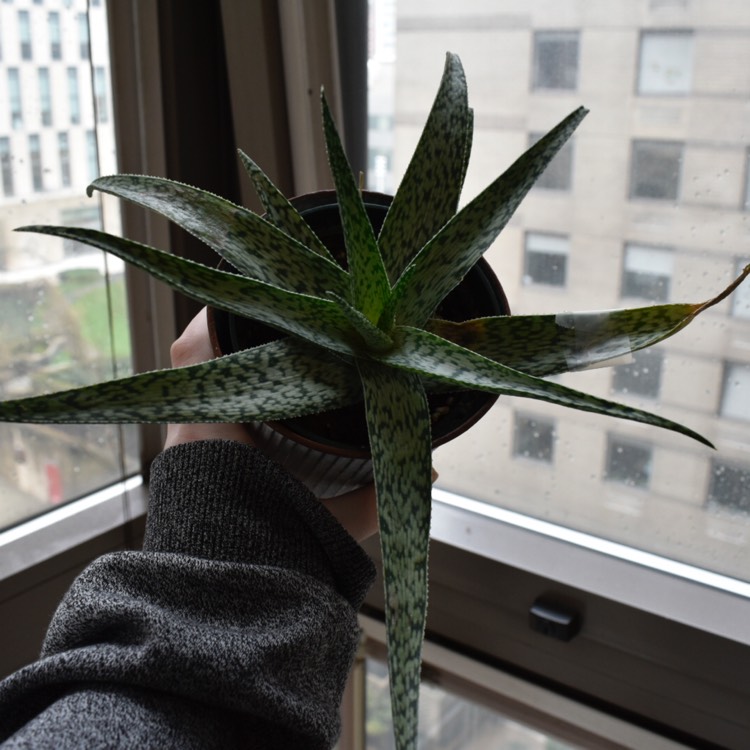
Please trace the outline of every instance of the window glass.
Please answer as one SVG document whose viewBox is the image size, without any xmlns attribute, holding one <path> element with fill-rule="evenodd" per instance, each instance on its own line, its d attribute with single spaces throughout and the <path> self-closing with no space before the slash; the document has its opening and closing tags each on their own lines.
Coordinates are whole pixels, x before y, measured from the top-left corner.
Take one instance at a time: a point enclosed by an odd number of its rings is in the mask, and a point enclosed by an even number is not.
<svg viewBox="0 0 750 750">
<path fill-rule="evenodd" d="M 724 388 L 721 406 L 721 415 L 729 418 L 750 421 L 750 399 L 748 395 L 750 387 L 750 365 L 736 362 L 729 362 L 725 364 Z"/>
<path fill-rule="evenodd" d="M 516 314 L 538 314 L 708 300 L 728 283 L 747 256 L 747 105 L 750 95 L 747 61 L 750 44 L 750 3 L 717 0 L 709 4 L 672 2 L 506 0 L 501 9 L 487 0 L 466 0 L 460 4 L 370 0 L 376 24 L 371 24 L 370 92 L 374 122 L 393 122 L 392 130 L 373 132 L 369 179 L 381 186 L 397 186 L 416 144 L 442 72 L 446 49 L 461 55 L 476 127 L 462 200 L 466 204 L 520 155 L 531 139 L 553 127 L 581 103 L 592 111 L 576 132 L 571 162 L 576 176 L 565 189 L 533 189 L 487 255 Z M 475 427 L 434 454 L 442 488 L 745 580 L 750 579 L 750 516 L 721 509 L 738 505 L 746 490 L 750 436 L 750 283 L 733 298 L 708 311 L 684 331 L 618 366 L 562 375 L 560 383 L 654 412 L 692 427 L 716 444 L 716 452 L 672 432 L 503 396 Z M 543 467 L 524 454 L 548 455 L 534 440 L 547 440 L 539 426 L 554 424 L 550 462 Z"/>
<path fill-rule="evenodd" d="M 633 144 L 632 151 L 630 197 L 666 200 L 674 200 L 678 197 L 680 181 L 680 173 L 683 151 L 683 145 L 678 143 L 636 140 Z"/>
<path fill-rule="evenodd" d="M 565 191 L 571 189 L 573 166 L 573 141 L 569 140 L 563 146 L 549 164 L 534 185 L 535 188 Z M 536 142 L 545 134 L 541 133 L 532 133 L 529 137 L 529 147 Z"/>
<path fill-rule="evenodd" d="M 621 394 L 632 394 L 653 399 L 659 398 L 664 358 L 663 353 L 660 349 L 646 349 L 635 352 L 632 357 L 632 362 L 614 367 L 612 381 L 614 392 Z"/>
<path fill-rule="evenodd" d="M 514 418 L 514 439 L 513 448 L 514 456 L 523 457 L 546 463 L 552 463 L 554 456 L 554 422 L 545 418 L 539 418 L 522 414 L 516 414 Z"/>
<path fill-rule="evenodd" d="M 578 74 L 578 52 L 579 46 L 578 33 L 574 31 L 542 31 L 534 33 L 534 52 L 533 87 L 537 89 L 576 89 Z"/>
<path fill-rule="evenodd" d="M 607 452 L 605 474 L 606 479 L 633 487 L 644 488 L 648 487 L 651 474 L 652 450 L 650 446 L 624 439 L 610 434 L 607 441 Z"/>
<path fill-rule="evenodd" d="M 709 507 L 714 511 L 725 511 L 731 514 L 740 513 L 745 515 L 750 514 L 750 464 L 733 464 L 714 459 L 712 463 L 711 479 L 707 499 Z"/>
<path fill-rule="evenodd" d="M 534 727 L 511 719 L 499 712 L 457 695 L 427 681 L 423 681 L 420 692 L 418 745 L 421 750 L 465 750 L 469 748 L 491 748 L 513 750 L 572 750 L 576 746 L 565 743 Z M 368 659 L 366 678 L 366 750 L 395 750 L 390 707 L 390 700 L 386 665 L 376 660 Z"/>
<path fill-rule="evenodd" d="M 109 69 L 105 5 L 91 11 L 93 59 L 80 60 L 78 42 L 79 14 L 87 14 L 86 0 L 73 0 L 66 4 L 45 0 L 24 8 L 30 28 L 49 34 L 50 46 L 33 44 L 30 59 L 23 59 L 23 44 L 6 45 L 7 55 L 0 64 L 0 79 L 8 81 L 8 108 L 0 108 L 0 238 L 0 397 L 5 399 L 32 395 L 127 374 L 131 366 L 123 265 L 86 246 L 36 234 L 13 232 L 16 227 L 34 224 L 62 224 L 119 230 L 117 204 L 86 196 L 85 188 L 96 172 L 114 173 L 114 133 L 110 123 L 95 124 L 90 82 L 92 65 L 106 77 Z M 137 470 L 136 430 L 131 427 L 27 425 L 0 424 L 0 529 L 103 486 Z M 73 105 L 70 128 L 58 132 L 48 127 L 54 114 Z M 0 29 L 16 28 L 13 5 L 0 4 Z"/>
<path fill-rule="evenodd" d="M 545 284 L 555 286 L 564 286 L 566 282 L 567 260 L 569 249 L 569 242 L 567 237 L 556 235 L 534 232 L 528 232 L 526 236 L 524 260 L 524 284 Z"/>
<path fill-rule="evenodd" d="M 625 248 L 624 267 L 622 277 L 622 297 L 636 297 L 647 300 L 665 302 L 669 300 L 671 279 L 673 274 L 674 258 L 673 252 L 668 249 L 641 245 L 634 243 L 627 243 Z"/>
<path fill-rule="evenodd" d="M 658 94 L 665 95 L 686 94 L 690 92 L 692 83 L 693 35 L 689 32 L 672 32 L 651 31 L 642 33 L 638 74 L 638 91 L 642 94 Z"/>
</svg>

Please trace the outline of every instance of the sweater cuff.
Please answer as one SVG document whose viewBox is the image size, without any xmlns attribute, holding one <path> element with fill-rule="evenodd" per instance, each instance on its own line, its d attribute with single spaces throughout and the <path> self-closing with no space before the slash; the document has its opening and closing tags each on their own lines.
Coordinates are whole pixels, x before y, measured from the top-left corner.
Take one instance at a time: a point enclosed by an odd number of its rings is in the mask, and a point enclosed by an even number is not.
<svg viewBox="0 0 750 750">
<path fill-rule="evenodd" d="M 253 447 L 232 441 L 211 440 L 186 443 L 169 448 L 157 456 L 151 467 L 149 508 L 144 545 L 145 551 L 177 553 L 215 560 L 278 567 L 312 576 L 337 589 L 355 608 L 359 608 L 375 576 L 373 562 L 333 516 L 307 488 Z"/>
</svg>

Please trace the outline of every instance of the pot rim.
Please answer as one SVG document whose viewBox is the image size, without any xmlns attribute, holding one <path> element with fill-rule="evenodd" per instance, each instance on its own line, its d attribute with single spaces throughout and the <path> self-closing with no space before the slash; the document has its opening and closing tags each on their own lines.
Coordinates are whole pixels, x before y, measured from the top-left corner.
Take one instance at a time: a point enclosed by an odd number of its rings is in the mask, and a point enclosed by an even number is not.
<svg viewBox="0 0 750 750">
<path fill-rule="evenodd" d="M 327 439 L 321 435 L 310 436 L 291 427 L 282 421 L 271 420 L 264 423 L 286 438 L 307 447 L 330 455 L 358 459 L 369 459 L 371 455 L 370 451 Z M 496 308 L 496 312 L 485 314 L 510 315 L 510 307 L 502 286 L 485 258 L 480 258 L 460 284 L 464 284 L 468 275 L 474 272 L 476 279 L 481 281 L 485 300 Z M 496 402 L 499 396 L 491 393 L 484 393 L 484 402 L 454 428 L 434 438 L 432 445 L 434 449 L 449 442 L 464 433 L 480 420 Z M 308 213 L 323 210 L 333 205 L 337 205 L 337 195 L 335 190 L 322 190 L 300 195 L 289 200 L 300 212 Z M 220 345 L 217 327 L 216 310 L 208 305 L 207 314 L 209 336 L 212 348 L 216 356 L 221 356 L 225 353 Z M 366 205 L 387 208 L 393 200 L 393 196 L 373 191 L 361 191 Z M 456 391 L 459 397 L 464 393 L 477 393 L 477 391 Z"/>
</svg>

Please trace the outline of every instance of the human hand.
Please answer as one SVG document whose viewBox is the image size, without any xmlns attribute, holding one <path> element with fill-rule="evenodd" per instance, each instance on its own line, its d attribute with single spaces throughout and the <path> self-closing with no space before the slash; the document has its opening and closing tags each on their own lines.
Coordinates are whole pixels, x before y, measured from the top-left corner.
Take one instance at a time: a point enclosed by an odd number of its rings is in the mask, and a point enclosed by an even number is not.
<svg viewBox="0 0 750 750">
<path fill-rule="evenodd" d="M 207 309 L 203 308 L 192 320 L 181 335 L 172 345 L 170 351 L 172 367 L 181 367 L 200 363 L 215 358 L 208 333 L 207 318 Z M 241 425 L 228 423 L 191 423 L 189 424 L 168 424 L 164 449 L 183 443 L 200 440 L 220 439 L 233 440 L 254 446 L 249 432 Z"/>
<path fill-rule="evenodd" d="M 368 485 L 340 496 L 321 500 L 324 505 L 338 520 L 351 536 L 360 542 L 377 532 L 377 518 L 376 497 L 374 485 Z M 209 338 L 207 323 L 207 311 L 204 307 L 189 324 L 183 333 L 171 346 L 170 355 L 173 368 L 187 366 L 209 360 L 215 357 Z M 226 423 L 192 423 L 188 424 L 168 424 L 164 449 L 191 441 L 218 439 L 233 440 L 250 445 L 254 443 L 249 433 L 242 425 Z"/>
</svg>

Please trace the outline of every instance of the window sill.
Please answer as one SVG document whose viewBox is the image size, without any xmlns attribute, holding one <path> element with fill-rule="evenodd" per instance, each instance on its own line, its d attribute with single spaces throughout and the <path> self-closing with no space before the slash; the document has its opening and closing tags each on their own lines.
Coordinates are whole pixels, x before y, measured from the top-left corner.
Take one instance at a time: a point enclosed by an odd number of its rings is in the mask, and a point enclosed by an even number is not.
<svg viewBox="0 0 750 750">
<path fill-rule="evenodd" d="M 467 498 L 435 488 L 431 536 L 434 540 L 601 597 L 749 646 L 750 636 L 746 624 L 750 618 L 750 583 L 732 578 L 545 521 Z"/>
<path fill-rule="evenodd" d="M 49 511 L 0 533 L 0 582 L 66 551 L 115 529 L 145 514 L 147 503 L 147 493 L 142 476 L 137 475 Z"/>
</svg>

